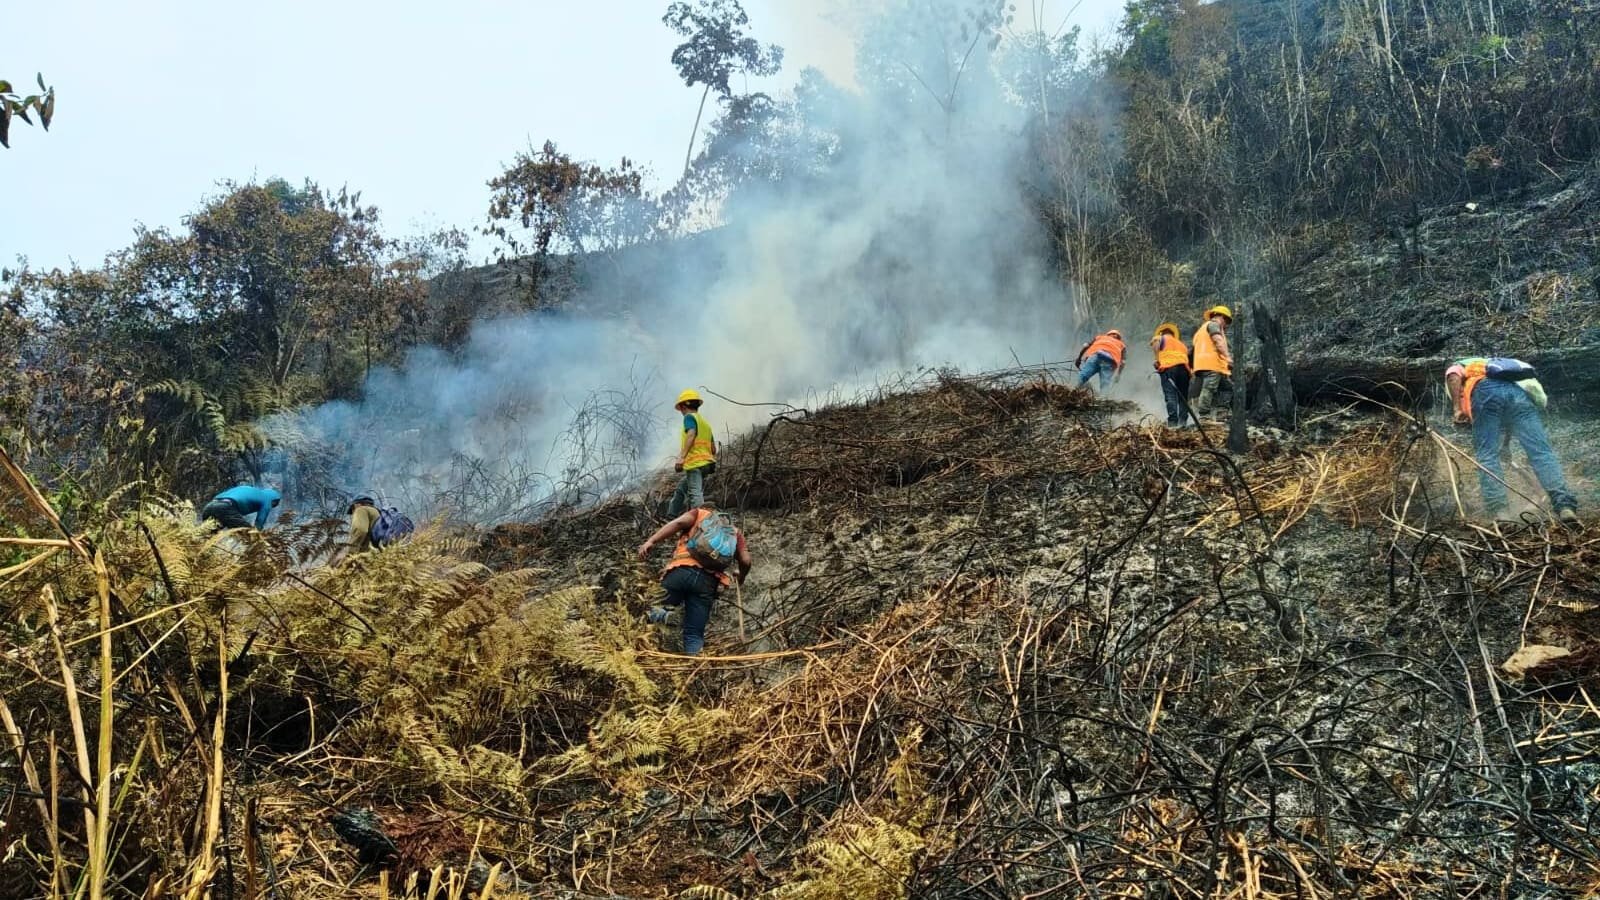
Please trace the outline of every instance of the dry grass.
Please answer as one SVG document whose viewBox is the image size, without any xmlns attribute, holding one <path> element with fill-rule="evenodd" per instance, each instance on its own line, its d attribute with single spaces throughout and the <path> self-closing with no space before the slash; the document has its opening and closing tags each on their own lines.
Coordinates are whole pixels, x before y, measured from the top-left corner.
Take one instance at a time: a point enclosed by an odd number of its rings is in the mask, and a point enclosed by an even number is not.
<svg viewBox="0 0 1600 900">
<path fill-rule="evenodd" d="M 1507 684 L 1493 669 L 1504 645 L 1593 631 L 1575 599 L 1600 579 L 1600 544 L 1537 528 L 1480 531 L 1437 519 L 1451 492 L 1434 478 L 1437 443 L 1404 423 L 1358 422 L 1317 443 L 1264 433 L 1246 459 L 1216 454 L 1207 435 L 1099 423 L 1117 411 L 1032 374 L 939 382 L 923 393 L 783 418 L 732 447 L 715 485 L 768 545 L 742 637 L 727 616 L 707 657 L 666 653 L 634 616 L 652 599 L 651 574 L 624 561 L 649 515 L 629 500 L 470 541 L 437 532 L 334 571 L 320 567 L 327 533 L 315 527 L 243 539 L 194 527 L 181 506 L 99 524 L 91 541 L 69 532 L 18 470 L 2 509 L 22 536 L 5 544 L 9 649 L 0 670 L 0 760 L 17 785 L 0 814 L 15 852 L 0 867 L 0 891 L 12 896 L 223 896 L 734 896 L 1441 897 L 1549 882 L 1580 894 L 1600 877 L 1576 793 L 1600 737 L 1589 667 L 1542 672 L 1535 683 Z M 1339 571 L 1296 576 L 1277 562 L 1280 549 L 1324 552 Z M 1484 802 L 1521 791 L 1544 797 L 1536 810 Z"/>
</svg>

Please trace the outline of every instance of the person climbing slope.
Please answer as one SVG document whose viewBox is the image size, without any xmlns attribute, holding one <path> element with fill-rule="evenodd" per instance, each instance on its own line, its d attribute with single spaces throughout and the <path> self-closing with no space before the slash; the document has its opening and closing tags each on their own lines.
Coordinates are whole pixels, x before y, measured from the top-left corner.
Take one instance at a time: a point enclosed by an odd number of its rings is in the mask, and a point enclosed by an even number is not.
<svg viewBox="0 0 1600 900">
<path fill-rule="evenodd" d="M 704 401 L 694 389 L 686 389 L 678 395 L 675 410 L 682 415 L 682 430 L 678 455 L 673 469 L 683 474 L 668 507 L 667 516 L 676 517 L 688 510 L 698 508 L 704 501 L 705 479 L 715 471 L 716 455 L 716 443 L 710 425 L 699 412 Z"/>
<path fill-rule="evenodd" d="M 258 530 L 265 528 L 271 511 L 281 503 L 281 494 L 269 488 L 259 488 L 249 485 L 241 484 L 216 494 L 201 510 L 201 521 L 214 520 L 224 529 L 253 527 Z M 254 516 L 254 523 L 250 522 L 249 516 Z"/>
<path fill-rule="evenodd" d="M 1091 378 L 1098 375 L 1098 388 L 1103 392 L 1110 386 L 1113 374 L 1118 382 L 1122 374 L 1126 345 L 1119 330 L 1113 329 L 1097 336 L 1082 347 L 1075 363 L 1079 370 L 1078 388 L 1084 388 Z"/>
<path fill-rule="evenodd" d="M 1517 438 L 1560 520 L 1566 525 L 1578 525 L 1576 496 L 1569 488 L 1539 413 L 1549 402 L 1532 366 L 1518 359 L 1472 357 L 1459 359 L 1446 369 L 1446 385 L 1451 401 L 1455 424 L 1472 426 L 1474 454 L 1480 467 L 1479 480 L 1484 503 L 1492 519 L 1505 518 L 1509 501 L 1501 456 L 1503 439 Z"/>
<path fill-rule="evenodd" d="M 414 532 L 414 524 L 410 518 L 402 514 L 394 507 L 380 508 L 371 496 L 361 496 L 353 500 L 347 508 L 349 519 L 349 534 L 345 545 L 334 559 L 333 564 L 337 565 L 350 556 L 384 547 Z"/>
<path fill-rule="evenodd" d="M 1232 320 L 1231 310 L 1226 305 L 1217 305 L 1207 310 L 1204 321 L 1193 337 L 1193 379 L 1190 390 L 1194 392 L 1192 408 L 1197 417 L 1205 415 L 1210 409 L 1219 388 L 1230 379 L 1233 360 L 1229 348 L 1226 331 Z"/>
<path fill-rule="evenodd" d="M 1190 386 L 1190 360 L 1188 346 L 1182 341 L 1177 324 L 1168 322 L 1158 326 L 1150 343 L 1154 356 L 1154 366 L 1159 376 L 1166 408 L 1168 427 L 1177 428 L 1184 425 L 1188 416 L 1188 394 Z"/>
<path fill-rule="evenodd" d="M 682 628 L 684 652 L 688 655 L 698 655 L 704 644 L 704 635 L 719 589 L 733 583 L 727 570 L 737 562 L 737 579 L 742 584 L 754 564 L 744 536 L 729 516 L 707 505 L 689 510 L 660 528 L 637 549 L 638 559 L 646 561 L 653 546 L 677 535 L 678 540 L 672 557 L 663 571 L 661 582 L 666 594 L 662 604 L 649 610 L 651 622 L 664 622 L 671 607 L 683 606 Z"/>
<path fill-rule="evenodd" d="M 346 545 L 347 552 L 353 554 L 373 549 L 372 532 L 380 517 L 380 512 L 372 497 L 363 496 L 354 499 L 346 510 L 349 517 L 349 534 Z"/>
</svg>

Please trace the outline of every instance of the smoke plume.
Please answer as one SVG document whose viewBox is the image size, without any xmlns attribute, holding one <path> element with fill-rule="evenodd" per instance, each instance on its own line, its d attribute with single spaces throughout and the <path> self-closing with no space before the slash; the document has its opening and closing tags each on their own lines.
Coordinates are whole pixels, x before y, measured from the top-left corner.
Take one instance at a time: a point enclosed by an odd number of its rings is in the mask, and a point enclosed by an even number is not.
<svg viewBox="0 0 1600 900">
<path fill-rule="evenodd" d="M 372 375 L 361 404 L 333 403 L 272 425 L 293 452 L 289 490 L 306 501 L 335 505 L 334 493 L 314 497 L 312 470 L 339 492 L 376 494 L 416 511 L 487 522 L 538 514 L 541 505 L 602 497 L 668 460 L 678 431 L 671 401 L 682 387 L 702 386 L 739 401 L 803 403 L 817 393 L 854 391 L 908 371 L 945 365 L 973 371 L 1071 357 L 1076 351 L 1070 297 L 1050 260 L 1050 241 L 1025 195 L 1028 112 L 995 65 L 999 55 L 972 3 L 891 2 L 855 35 L 855 87 L 840 88 L 812 70 L 783 102 L 788 124 L 746 136 L 717 135 L 718 145 L 790 176 L 746 181 L 720 200 L 720 226 L 696 237 L 672 266 L 661 262 L 674 254 L 620 252 L 610 263 L 629 278 L 598 278 L 567 311 L 480 322 L 458 352 L 419 348 L 399 368 Z M 763 419 L 771 411 L 708 399 L 703 411 L 722 440 Z"/>
</svg>

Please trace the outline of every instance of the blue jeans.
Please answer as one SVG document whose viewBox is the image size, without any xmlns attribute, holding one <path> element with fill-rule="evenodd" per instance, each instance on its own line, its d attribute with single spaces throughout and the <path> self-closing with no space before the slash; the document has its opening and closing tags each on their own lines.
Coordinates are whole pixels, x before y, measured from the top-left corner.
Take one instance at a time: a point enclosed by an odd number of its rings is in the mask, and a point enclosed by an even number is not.
<svg viewBox="0 0 1600 900">
<path fill-rule="evenodd" d="M 695 566 L 680 566 L 668 570 L 661 581 L 666 593 L 665 606 L 683 605 L 682 632 L 684 651 L 685 655 L 698 655 L 703 648 L 705 631 L 720 583 L 715 576 Z"/>
<path fill-rule="evenodd" d="M 1508 505 L 1508 499 L 1501 457 L 1502 439 L 1508 435 L 1517 439 L 1525 452 L 1541 486 L 1546 490 L 1555 509 L 1576 508 L 1577 502 L 1565 479 L 1558 459 L 1550 443 L 1538 407 L 1516 383 L 1485 378 L 1478 382 L 1472 393 L 1474 453 L 1480 466 L 1480 485 L 1485 505 L 1491 513 L 1498 513 Z"/>
<path fill-rule="evenodd" d="M 1169 427 L 1178 427 L 1184 424 L 1188 417 L 1188 395 L 1190 384 L 1189 370 L 1180 364 L 1159 373 L 1167 414 L 1167 423 Z"/>
<path fill-rule="evenodd" d="M 668 518 L 675 518 L 687 510 L 700 507 L 704 502 L 704 479 L 707 472 L 707 466 L 685 471 L 670 501 L 667 512 Z"/>
<path fill-rule="evenodd" d="M 1079 370 L 1078 387 L 1083 388 L 1091 378 L 1098 374 L 1098 385 L 1102 392 L 1108 388 L 1115 369 L 1115 362 L 1109 354 L 1102 351 L 1096 353 L 1085 360 Z"/>
</svg>

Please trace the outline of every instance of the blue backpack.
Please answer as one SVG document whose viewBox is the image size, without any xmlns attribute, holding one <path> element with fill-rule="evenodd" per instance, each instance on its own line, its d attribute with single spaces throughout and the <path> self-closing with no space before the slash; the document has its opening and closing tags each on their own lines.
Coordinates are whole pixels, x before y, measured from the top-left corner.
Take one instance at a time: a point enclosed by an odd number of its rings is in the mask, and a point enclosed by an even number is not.
<svg viewBox="0 0 1600 900">
<path fill-rule="evenodd" d="M 703 567 L 709 570 L 719 572 L 726 570 L 737 557 L 738 541 L 738 531 L 730 516 L 718 511 L 712 511 L 700 519 L 687 538 L 685 546 L 689 554 Z"/>
<path fill-rule="evenodd" d="M 1485 363 L 1485 377 L 1496 380 L 1518 382 L 1536 378 L 1537 374 L 1533 366 L 1523 361 L 1513 358 L 1488 358 Z"/>
<path fill-rule="evenodd" d="M 386 546 L 414 531 L 414 525 L 411 519 L 403 514 L 395 507 L 379 508 L 379 517 L 371 528 L 370 539 L 374 547 Z"/>
</svg>

